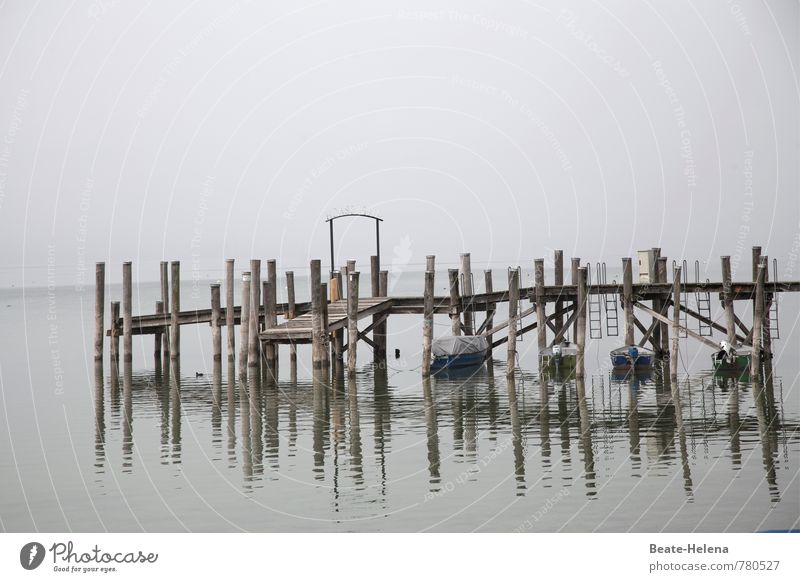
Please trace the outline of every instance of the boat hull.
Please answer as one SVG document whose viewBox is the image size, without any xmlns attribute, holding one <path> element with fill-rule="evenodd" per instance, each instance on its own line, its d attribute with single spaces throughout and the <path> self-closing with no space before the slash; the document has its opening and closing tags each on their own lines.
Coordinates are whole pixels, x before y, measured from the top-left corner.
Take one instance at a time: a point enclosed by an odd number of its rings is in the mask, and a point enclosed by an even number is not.
<svg viewBox="0 0 800 582">
<path fill-rule="evenodd" d="M 641 348 L 637 348 L 637 355 L 632 358 L 627 347 L 612 351 L 610 355 L 611 363 L 613 368 L 622 369 L 628 369 L 632 368 L 641 369 L 646 369 L 652 367 L 655 361 L 655 355 L 651 352 L 645 351 Z"/>
<path fill-rule="evenodd" d="M 486 352 L 476 352 L 476 353 L 442 356 L 434 358 L 431 363 L 431 370 L 436 371 L 448 369 L 459 369 L 472 367 L 476 367 L 482 365 L 486 358 Z"/>
<path fill-rule="evenodd" d="M 750 369 L 751 361 L 751 353 L 736 355 L 733 360 L 723 360 L 717 359 L 716 354 L 712 354 L 712 362 L 714 367 L 714 371 L 722 373 L 729 372 L 733 373 L 747 371 Z"/>
</svg>

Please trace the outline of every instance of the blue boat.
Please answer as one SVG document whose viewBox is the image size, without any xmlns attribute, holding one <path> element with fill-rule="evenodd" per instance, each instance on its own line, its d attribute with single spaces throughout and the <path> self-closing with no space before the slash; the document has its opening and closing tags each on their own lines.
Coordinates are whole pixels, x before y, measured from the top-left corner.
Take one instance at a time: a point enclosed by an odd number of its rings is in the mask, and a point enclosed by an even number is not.
<svg viewBox="0 0 800 582">
<path fill-rule="evenodd" d="M 446 336 L 433 341 L 432 350 L 433 359 L 431 363 L 431 370 L 435 371 L 447 369 L 478 367 L 484 363 L 488 350 L 488 342 L 485 336 L 480 335 L 476 336 Z"/>
<path fill-rule="evenodd" d="M 611 361 L 613 368 L 648 368 L 652 366 L 655 358 L 655 353 L 650 349 L 633 345 L 625 346 L 615 349 L 610 352 Z"/>
</svg>

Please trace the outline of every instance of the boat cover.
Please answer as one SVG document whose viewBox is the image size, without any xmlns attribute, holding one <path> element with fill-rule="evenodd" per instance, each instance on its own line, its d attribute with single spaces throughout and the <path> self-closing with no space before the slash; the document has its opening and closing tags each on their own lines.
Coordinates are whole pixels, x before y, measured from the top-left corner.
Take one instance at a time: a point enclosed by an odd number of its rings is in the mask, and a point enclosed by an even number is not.
<svg viewBox="0 0 800 582">
<path fill-rule="evenodd" d="M 457 355 L 479 353 L 488 350 L 488 342 L 485 336 L 480 335 L 478 336 L 447 336 L 436 339 L 432 345 L 432 352 L 434 357 L 456 356 Z"/>
</svg>

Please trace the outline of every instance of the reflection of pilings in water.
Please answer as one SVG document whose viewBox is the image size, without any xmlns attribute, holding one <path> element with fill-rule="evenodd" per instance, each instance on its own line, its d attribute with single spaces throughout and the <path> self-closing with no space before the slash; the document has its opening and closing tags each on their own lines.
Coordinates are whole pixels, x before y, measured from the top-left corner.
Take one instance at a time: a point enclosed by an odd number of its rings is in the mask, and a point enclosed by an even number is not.
<svg viewBox="0 0 800 582">
<path fill-rule="evenodd" d="M 95 466 L 96 472 L 100 473 L 104 472 L 105 456 L 105 434 L 106 430 L 105 421 L 103 359 L 95 360 L 94 373 L 95 386 L 94 395 L 95 417 Z"/>
<path fill-rule="evenodd" d="M 123 383 L 123 400 L 124 404 L 123 415 L 122 465 L 124 472 L 131 472 L 132 466 L 133 440 L 132 436 L 133 424 L 132 383 L 132 362 L 129 360 L 124 362 Z"/>
<path fill-rule="evenodd" d="M 777 451 L 777 436 L 775 432 L 776 427 L 770 414 L 774 407 L 774 402 L 770 402 L 770 396 L 767 391 L 765 385 L 754 378 L 753 385 L 753 394 L 761 442 L 762 458 L 771 503 L 776 503 L 780 501 L 781 497 L 777 482 L 774 456 Z"/>
<path fill-rule="evenodd" d="M 313 401 L 313 437 L 312 442 L 314 465 L 313 473 L 316 480 L 324 480 L 325 450 L 325 445 L 328 426 L 328 389 L 324 381 L 320 376 L 319 369 L 314 369 L 312 379 L 313 385 L 312 389 Z"/>
<path fill-rule="evenodd" d="M 496 442 L 497 438 L 497 422 L 499 414 L 499 401 L 494 379 L 492 365 L 487 362 L 487 378 L 488 424 L 489 442 Z"/>
<path fill-rule="evenodd" d="M 450 394 L 453 422 L 453 446 L 456 457 L 462 457 L 464 453 L 459 453 L 459 450 L 463 452 L 464 446 L 463 411 L 463 402 L 460 387 L 456 387 L 456 389 L 450 389 Z"/>
<path fill-rule="evenodd" d="M 170 403 L 171 409 L 170 413 L 171 421 L 171 442 L 172 450 L 171 459 L 174 464 L 181 464 L 181 400 L 180 389 L 181 385 L 180 370 L 180 361 L 177 359 L 173 359 L 170 364 L 171 368 L 170 373 Z"/>
<path fill-rule="evenodd" d="M 441 483 L 440 468 L 440 458 L 437 415 L 436 404 L 431 385 L 430 377 L 424 377 L 422 381 L 425 410 L 428 468 L 429 474 L 430 491 L 435 492 L 441 489 L 439 485 Z"/>
<path fill-rule="evenodd" d="M 465 392 L 464 429 L 464 446 L 467 460 L 473 461 L 477 456 L 477 413 L 475 387 L 471 382 L 461 387 Z"/>
<path fill-rule="evenodd" d="M 342 448 L 346 447 L 345 434 L 344 384 L 335 375 L 332 380 L 330 395 L 330 426 L 333 475 L 334 511 L 338 511 L 339 487 L 339 455 Z M 349 378 L 355 381 L 355 377 Z"/>
<path fill-rule="evenodd" d="M 671 378 L 665 375 L 664 379 L 666 383 L 671 383 L 671 390 L 675 422 L 677 428 L 678 434 L 679 451 L 684 482 L 684 489 L 687 496 L 691 499 L 693 496 L 693 485 L 691 475 L 690 465 L 688 459 L 686 432 L 684 423 L 679 382 L 677 381 L 671 382 Z"/>
<path fill-rule="evenodd" d="M 517 491 L 517 496 L 524 496 L 526 491 L 525 478 L 525 469 L 524 446 L 517 400 L 516 385 L 515 380 L 513 376 L 507 376 L 507 390 L 512 431 L 512 447 L 514 455 L 514 472 L 516 477 Z"/>
<path fill-rule="evenodd" d="M 349 427 L 350 455 L 354 478 L 357 485 L 363 484 L 363 453 L 360 429 L 360 419 L 358 403 L 358 394 L 356 381 L 350 377 L 347 384 L 348 398 Z"/>
<path fill-rule="evenodd" d="M 264 426 L 265 448 L 265 458 L 270 468 L 274 470 L 279 470 L 279 464 L 280 443 L 279 410 L 280 402 L 278 389 L 277 385 L 269 375 L 262 387 L 264 407 Z M 278 361 L 276 358 L 270 362 Z"/>
<path fill-rule="evenodd" d="M 169 438 L 170 428 L 169 424 L 170 416 L 170 391 L 171 365 L 167 365 L 163 368 L 164 374 L 160 381 L 156 382 L 155 388 L 160 410 L 160 454 L 161 464 L 168 464 L 169 454 Z"/>
<path fill-rule="evenodd" d="M 236 429 L 235 425 L 236 421 L 236 371 L 235 358 L 229 358 L 227 372 L 226 406 L 227 412 L 227 434 L 228 468 L 232 468 L 236 466 Z"/>
<path fill-rule="evenodd" d="M 654 375 L 654 384 L 656 395 L 657 424 L 653 425 L 647 433 L 649 441 L 648 450 L 649 462 L 668 462 L 672 457 L 671 452 L 674 446 L 675 414 L 673 410 L 674 404 L 668 370 Z"/>
<path fill-rule="evenodd" d="M 112 358 L 110 360 L 110 373 L 109 377 L 110 391 L 110 410 L 112 414 L 112 417 L 116 417 L 119 413 L 120 400 L 119 377 L 119 361 Z"/>
<path fill-rule="evenodd" d="M 569 388 L 567 382 L 561 384 L 558 394 L 558 417 L 561 439 L 561 454 L 562 464 L 568 468 L 571 463 L 570 421 L 572 415 L 568 405 L 568 392 Z M 568 474 L 567 470 L 564 474 Z"/>
<path fill-rule="evenodd" d="M 297 427 L 297 363 L 295 358 L 291 360 L 290 371 L 290 376 L 288 412 L 288 430 L 289 434 L 288 443 L 288 457 L 294 457 L 296 453 L 296 445 L 298 432 Z"/>
<path fill-rule="evenodd" d="M 387 368 L 383 366 L 377 366 L 373 368 L 374 380 L 374 414 L 375 454 L 379 462 L 381 475 L 381 494 L 385 502 L 387 477 L 386 468 L 386 451 L 391 441 L 390 397 L 389 399 Z"/>
<path fill-rule="evenodd" d="M 731 461 L 735 470 L 741 467 L 741 461 L 740 431 L 743 425 L 741 421 L 739 409 L 740 405 L 740 389 L 738 379 L 730 379 L 723 377 L 718 378 L 725 387 L 729 382 L 733 385 L 728 398 L 728 424 L 730 439 Z"/>
<path fill-rule="evenodd" d="M 592 498 L 597 494 L 596 487 L 596 475 L 595 471 L 591 429 L 591 422 L 589 416 L 589 412 L 586 397 L 584 375 L 580 374 L 576 376 L 576 389 L 580 422 L 581 438 L 580 438 L 584 462 L 584 474 L 587 492 L 586 493 L 587 497 Z"/>
<path fill-rule="evenodd" d="M 546 376 L 539 374 L 539 404 L 540 408 L 538 413 L 540 428 L 540 433 L 541 453 L 543 470 L 549 474 L 551 467 L 551 449 L 549 407 L 549 391 L 548 382 Z"/>
<path fill-rule="evenodd" d="M 246 487 L 249 487 L 248 482 L 252 481 L 253 473 L 252 452 L 250 438 L 251 434 L 250 423 L 250 401 L 247 384 L 245 380 L 246 375 L 240 375 L 239 394 L 239 402 L 241 429 L 242 470 Z M 246 348 L 241 350 L 244 352 Z"/>
<path fill-rule="evenodd" d="M 262 390 L 259 371 L 256 368 L 250 376 L 247 382 L 248 386 L 250 426 L 250 445 L 252 468 L 252 474 L 255 476 L 263 474 L 263 444 L 262 433 L 263 429 L 262 414 L 263 407 Z"/>
<path fill-rule="evenodd" d="M 213 364 L 212 381 L 212 405 L 211 416 L 212 438 L 212 446 L 216 449 L 220 449 L 222 440 L 221 430 L 222 408 L 222 400 L 221 383 L 222 377 L 221 364 L 221 360 L 214 360 Z"/>
<path fill-rule="evenodd" d="M 628 421 L 630 451 L 631 467 L 633 471 L 633 476 L 640 476 L 639 472 L 641 468 L 641 458 L 640 435 L 638 404 L 638 396 L 637 383 L 633 374 L 629 376 L 628 393 L 628 413 L 627 417 Z"/>
</svg>

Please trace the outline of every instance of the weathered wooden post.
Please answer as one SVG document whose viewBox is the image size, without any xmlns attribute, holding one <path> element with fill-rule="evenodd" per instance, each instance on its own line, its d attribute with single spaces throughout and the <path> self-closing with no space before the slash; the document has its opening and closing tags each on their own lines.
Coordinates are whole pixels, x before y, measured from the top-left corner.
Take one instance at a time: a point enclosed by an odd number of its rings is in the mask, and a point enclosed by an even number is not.
<svg viewBox="0 0 800 582">
<path fill-rule="evenodd" d="M 544 259 L 535 259 L 534 264 L 535 292 L 537 323 L 538 350 L 540 353 L 547 348 L 547 337 L 546 332 L 547 328 L 546 319 L 546 308 L 544 294 Z"/>
<path fill-rule="evenodd" d="M 247 375 L 248 353 L 249 337 L 250 303 L 251 295 L 250 291 L 251 281 L 251 272 L 243 272 L 242 277 L 240 321 L 240 340 L 239 363 L 239 374 L 240 378 L 246 379 Z"/>
<path fill-rule="evenodd" d="M 248 367 L 257 367 L 260 363 L 259 321 L 261 285 L 261 280 L 260 273 L 261 267 L 259 259 L 252 259 L 250 262 L 251 271 L 250 294 L 250 310 L 248 322 L 248 342 L 247 346 L 248 360 Z"/>
<path fill-rule="evenodd" d="M 726 339 L 730 346 L 734 346 L 735 336 L 735 316 L 732 295 L 732 273 L 731 269 L 730 256 L 721 256 L 721 268 L 723 288 L 722 297 L 722 302 L 725 313 L 726 321 Z"/>
<path fill-rule="evenodd" d="M 672 382 L 677 382 L 677 376 L 679 355 L 680 319 L 681 277 L 681 267 L 676 267 L 674 271 L 673 279 L 673 289 L 672 334 L 673 332 L 670 368 L 670 377 Z"/>
<path fill-rule="evenodd" d="M 577 295 L 577 287 L 579 284 L 579 278 L 580 258 L 573 257 L 571 260 L 571 285 L 576 286 L 576 297 Z M 573 329 L 572 333 L 573 341 L 576 341 L 577 335 L 578 323 L 577 316 L 573 323 Z M 573 303 L 574 310 L 577 312 L 578 308 L 577 298 Z"/>
<path fill-rule="evenodd" d="M 457 336 L 461 336 L 461 327 L 459 303 L 459 291 L 458 270 L 454 269 L 448 269 L 448 273 L 450 292 L 450 312 L 452 335 Z"/>
<path fill-rule="evenodd" d="M 554 284 L 558 287 L 563 287 L 564 282 L 563 275 L 563 250 L 554 250 Z M 564 320 L 562 315 L 555 315 L 554 322 L 557 332 L 562 329 Z M 559 300 L 555 302 L 555 310 L 556 314 L 560 313 L 563 308 L 563 301 Z M 563 289 L 559 289 L 559 294 L 563 293 Z"/>
<path fill-rule="evenodd" d="M 585 350 L 586 328 L 586 307 L 588 296 L 587 290 L 588 276 L 588 270 L 586 266 L 578 268 L 577 303 L 578 314 L 576 319 L 577 323 L 576 336 L 575 338 L 577 346 L 576 367 L 576 377 L 582 379 L 585 374 Z"/>
<path fill-rule="evenodd" d="M 322 333 L 323 359 L 322 363 L 324 367 L 328 367 L 330 363 L 329 319 L 328 308 L 328 285 L 325 283 L 321 283 L 320 288 L 321 304 L 322 310 L 321 327 Z"/>
<path fill-rule="evenodd" d="M 123 353 L 124 361 L 128 362 L 132 361 L 132 264 L 129 260 L 123 263 L 123 299 L 122 303 L 123 315 Z"/>
<path fill-rule="evenodd" d="M 463 303 L 462 308 L 464 315 L 464 329 L 466 335 L 473 335 L 474 331 L 474 316 L 472 308 L 472 299 L 473 291 L 471 267 L 471 260 L 470 253 L 464 253 L 460 255 L 460 268 L 459 275 L 462 281 L 462 295 L 469 298 Z"/>
<path fill-rule="evenodd" d="M 427 255 L 426 258 L 426 271 L 434 271 L 435 273 L 435 255 Z"/>
<path fill-rule="evenodd" d="M 669 327 L 667 323 L 662 321 L 660 325 L 660 336 L 661 340 L 660 357 L 664 359 L 668 359 L 670 346 Z M 667 268 L 667 257 L 659 256 L 656 262 L 658 282 L 664 284 L 668 283 Z M 662 310 L 665 308 L 665 302 L 669 302 L 669 293 L 665 293 L 664 297 L 661 301 L 660 306 Z"/>
<path fill-rule="evenodd" d="M 513 378 L 515 373 L 516 359 L 517 352 L 516 348 L 517 338 L 517 322 L 519 295 L 519 270 L 510 270 L 508 277 L 508 292 L 509 308 L 507 334 L 508 332 L 507 351 L 507 368 L 506 373 L 508 378 Z"/>
<path fill-rule="evenodd" d="M 434 293 L 435 271 L 427 270 L 424 275 L 423 316 L 423 339 L 422 362 L 422 370 L 423 376 L 429 376 L 431 367 L 431 351 L 433 334 L 434 304 Z"/>
<path fill-rule="evenodd" d="M 314 368 L 319 368 L 323 366 L 324 358 L 324 344 L 322 336 L 322 303 L 323 299 L 321 296 L 321 263 L 319 259 L 315 259 L 310 261 L 310 284 L 311 306 L 312 338 L 312 363 Z"/>
<path fill-rule="evenodd" d="M 268 276 L 267 280 L 263 282 L 263 299 L 265 318 L 264 330 L 268 330 L 277 326 L 277 310 L 276 301 L 277 297 L 273 288 L 275 284 L 275 277 Z M 264 354 L 266 362 L 270 370 L 274 370 L 278 355 L 277 350 L 277 344 L 270 341 L 264 347 Z"/>
<path fill-rule="evenodd" d="M 294 275 L 293 271 L 287 271 L 286 274 L 287 296 L 287 306 L 288 308 L 286 316 L 287 319 L 294 319 L 296 315 L 295 290 Z M 295 343 L 290 343 L 290 360 L 296 360 L 297 354 L 297 348 Z"/>
<path fill-rule="evenodd" d="M 161 331 L 156 331 L 154 335 L 154 363 L 157 368 L 160 367 L 162 359 L 162 349 L 163 335 Z M 164 315 L 164 309 L 163 302 L 159 300 L 155 304 L 155 313 L 158 315 Z"/>
<path fill-rule="evenodd" d="M 180 327 L 179 323 L 180 301 L 180 261 L 172 261 L 171 266 L 171 305 L 170 342 L 170 360 L 178 360 L 180 357 Z"/>
<path fill-rule="evenodd" d="M 226 313 L 225 313 L 227 333 L 227 354 L 229 362 L 235 360 L 235 315 L 234 292 L 234 259 L 226 259 L 226 281 L 225 285 L 226 297 Z"/>
<path fill-rule="evenodd" d="M 381 362 L 385 364 L 387 355 L 388 333 L 388 313 L 385 318 L 381 323 L 376 326 L 376 333 L 379 350 L 378 350 L 381 355 Z M 379 273 L 379 296 L 383 298 L 388 297 L 388 271 L 382 269 Z"/>
<path fill-rule="evenodd" d="M 762 255 L 761 259 L 764 265 L 764 298 L 762 303 L 763 307 L 762 333 L 763 343 L 763 356 L 762 360 L 772 360 L 772 352 L 771 333 L 769 317 L 769 311 L 772 301 L 778 299 L 773 297 L 773 294 L 767 292 L 767 287 L 769 280 L 769 261 L 767 255 Z M 764 375 L 769 383 L 772 377 Z"/>
<path fill-rule="evenodd" d="M 625 345 L 630 346 L 635 344 L 634 329 L 633 296 L 632 263 L 631 258 L 622 258 L 623 274 L 623 301 L 625 333 Z"/>
<path fill-rule="evenodd" d="M 113 365 L 119 362 L 119 327 L 118 323 L 120 314 L 120 303 L 116 301 L 110 303 L 110 360 Z"/>
<path fill-rule="evenodd" d="M 379 276 L 380 270 L 379 257 L 375 255 L 370 257 L 370 273 L 371 297 L 376 298 L 380 296 L 380 287 Z M 379 331 L 378 326 L 378 322 L 382 315 L 374 315 L 372 319 L 373 324 L 372 339 L 376 346 L 373 350 L 373 363 L 380 363 L 385 358 L 381 355 Z"/>
<path fill-rule="evenodd" d="M 348 277 L 348 303 L 347 307 L 348 323 L 348 345 L 347 349 L 348 357 L 348 377 L 355 378 L 356 373 L 357 357 L 358 328 L 357 323 L 359 288 L 359 272 L 349 272 Z"/>
<path fill-rule="evenodd" d="M 494 321 L 494 317 L 496 309 L 496 304 L 490 301 L 487 305 L 485 330 L 488 331 L 492 329 Z M 484 270 L 485 289 L 485 293 L 489 294 L 493 293 L 492 270 Z M 487 358 L 491 363 L 493 351 L 492 345 L 493 335 L 487 333 L 486 337 L 488 345 Z"/>
<path fill-rule="evenodd" d="M 212 353 L 214 362 L 220 362 L 222 352 L 220 319 L 221 321 L 221 308 L 220 283 L 214 283 L 210 285 L 211 297 L 211 307 L 212 313 L 211 320 L 212 342 Z"/>
<path fill-rule="evenodd" d="M 661 247 L 652 247 L 654 261 L 652 273 L 648 272 L 649 278 L 649 284 L 660 283 L 660 277 L 658 267 L 661 251 Z M 652 336 L 652 343 L 657 357 L 661 357 L 662 346 L 661 333 L 663 327 L 662 323 L 657 321 L 653 327 Z M 661 314 L 663 306 L 662 297 L 656 294 L 653 297 L 651 305 L 654 312 Z"/>
<path fill-rule="evenodd" d="M 105 262 L 96 262 L 96 269 L 95 306 L 95 331 L 94 360 L 102 362 L 105 334 L 104 321 L 105 299 Z"/>
<path fill-rule="evenodd" d="M 762 335 L 763 331 L 764 311 L 764 283 L 766 264 L 760 261 L 756 273 L 756 285 L 754 301 L 752 340 L 751 377 L 755 380 L 759 380 L 761 376 L 761 351 L 763 344 L 763 340 Z M 755 248 L 759 248 L 759 261 L 760 259 L 760 247 L 753 247 L 755 255 Z"/>
<path fill-rule="evenodd" d="M 164 314 L 171 315 L 170 304 L 169 274 L 169 261 L 160 261 L 160 276 L 161 300 L 163 303 Z M 164 360 L 170 359 L 170 326 L 165 324 L 163 328 L 162 351 Z"/>
</svg>

